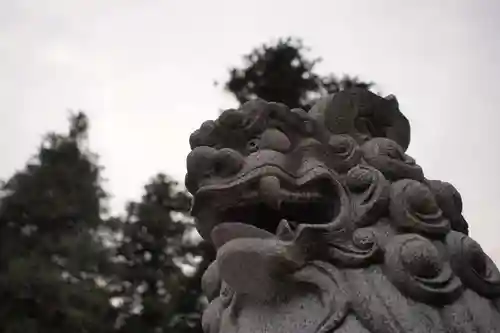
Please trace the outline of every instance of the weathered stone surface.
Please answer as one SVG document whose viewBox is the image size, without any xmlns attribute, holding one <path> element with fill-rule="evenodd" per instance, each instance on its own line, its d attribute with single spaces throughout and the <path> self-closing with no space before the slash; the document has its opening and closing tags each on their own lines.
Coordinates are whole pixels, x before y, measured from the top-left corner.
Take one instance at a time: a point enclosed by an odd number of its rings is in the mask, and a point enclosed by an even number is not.
<svg viewBox="0 0 500 333">
<path fill-rule="evenodd" d="M 410 141 L 410 127 L 393 96 L 383 98 L 363 89 L 351 89 L 323 99 L 309 112 L 259 100 L 248 102 L 238 110 L 227 110 L 215 121 L 206 121 L 190 138 L 192 150 L 187 159 L 186 185 L 194 197 L 193 212 L 201 235 L 212 242 L 218 250 L 217 258 L 206 271 L 202 284 L 210 303 L 203 316 L 203 326 L 206 333 L 323 332 L 500 332 L 500 273 L 478 244 L 468 236 L 468 226 L 462 215 L 462 202 L 459 192 L 449 183 L 427 179 L 415 160 L 405 153 Z"/>
</svg>

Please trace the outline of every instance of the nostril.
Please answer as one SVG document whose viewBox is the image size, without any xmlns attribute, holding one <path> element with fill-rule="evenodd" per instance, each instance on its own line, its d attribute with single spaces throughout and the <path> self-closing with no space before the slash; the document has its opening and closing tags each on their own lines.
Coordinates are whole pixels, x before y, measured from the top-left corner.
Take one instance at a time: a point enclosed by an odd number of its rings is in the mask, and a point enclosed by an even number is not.
<svg viewBox="0 0 500 333">
<path fill-rule="evenodd" d="M 239 172 L 243 166 L 243 158 L 241 154 L 232 149 L 224 148 L 219 151 L 213 165 L 213 170 L 215 175 L 222 177 L 227 177 L 235 174 Z"/>
</svg>

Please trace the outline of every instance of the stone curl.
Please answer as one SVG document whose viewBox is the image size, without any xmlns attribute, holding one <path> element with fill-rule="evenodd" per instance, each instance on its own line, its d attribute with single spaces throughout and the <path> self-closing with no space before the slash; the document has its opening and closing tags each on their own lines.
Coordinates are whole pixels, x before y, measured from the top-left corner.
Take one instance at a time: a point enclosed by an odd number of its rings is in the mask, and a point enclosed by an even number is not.
<svg viewBox="0 0 500 333">
<path fill-rule="evenodd" d="M 415 160 L 405 153 L 401 147 L 395 142 L 386 138 L 374 138 L 364 144 L 361 148 L 364 160 L 370 165 L 382 172 L 386 178 L 392 181 L 403 179 L 412 179 L 420 181 L 424 180 L 424 176 L 421 168 L 415 162 Z"/>
<path fill-rule="evenodd" d="M 417 181 L 409 179 L 405 179 L 396 182 L 391 185 L 390 202 L 390 220 L 395 229 L 405 231 L 415 232 L 425 234 L 432 237 L 439 237 L 445 235 L 450 229 L 449 221 L 443 216 L 442 212 L 437 203 L 433 194 L 427 186 Z"/>
<path fill-rule="evenodd" d="M 446 238 L 446 243 L 450 256 L 450 261 L 453 269 L 456 273 L 468 287 L 475 291 L 479 294 L 490 299 L 500 297 L 500 272 L 491 259 L 482 249 L 478 243 L 469 237 L 459 232 L 451 231 Z"/>
<path fill-rule="evenodd" d="M 449 303 L 455 300 L 460 294 L 462 289 L 462 285 L 460 281 L 453 273 L 448 263 L 444 260 L 436 247 L 428 239 L 416 234 L 407 234 L 395 236 L 385 250 L 385 257 L 384 270 L 391 281 L 406 295 L 416 300 L 432 304 Z"/>
<path fill-rule="evenodd" d="M 352 223 L 360 227 L 371 225 L 377 221 L 386 211 L 388 207 L 390 190 L 390 185 L 381 172 L 374 168 L 366 165 L 358 165 L 348 171 L 346 178 L 346 184 L 351 194 L 351 198 L 354 206 L 353 213 L 353 219 Z"/>
</svg>

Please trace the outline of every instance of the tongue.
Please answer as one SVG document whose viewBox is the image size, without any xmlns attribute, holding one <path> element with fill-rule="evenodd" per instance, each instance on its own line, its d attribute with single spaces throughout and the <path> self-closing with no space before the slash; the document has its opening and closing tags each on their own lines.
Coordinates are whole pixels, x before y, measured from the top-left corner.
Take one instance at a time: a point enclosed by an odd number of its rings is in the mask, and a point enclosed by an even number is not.
<svg viewBox="0 0 500 333">
<path fill-rule="evenodd" d="M 273 209 L 279 210 L 282 202 L 280 180 L 275 176 L 265 176 L 260 179 L 259 186 L 259 192 L 262 199 L 264 203 L 265 203 Z"/>
</svg>

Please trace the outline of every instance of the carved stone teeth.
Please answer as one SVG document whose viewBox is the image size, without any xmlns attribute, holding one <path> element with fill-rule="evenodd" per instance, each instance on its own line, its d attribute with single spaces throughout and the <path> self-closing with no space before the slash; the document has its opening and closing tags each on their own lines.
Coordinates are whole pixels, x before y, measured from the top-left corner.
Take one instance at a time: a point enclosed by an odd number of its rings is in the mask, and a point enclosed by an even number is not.
<svg viewBox="0 0 500 333">
<path fill-rule="evenodd" d="M 263 176 L 259 182 L 259 192 L 261 197 L 264 202 L 274 209 L 279 210 L 282 202 L 282 197 L 281 184 L 279 178 L 275 176 Z"/>
<path fill-rule="evenodd" d="M 308 202 L 313 200 L 317 200 L 321 199 L 321 195 L 319 193 L 311 192 L 292 192 L 284 190 L 282 194 L 282 198 L 286 199 L 286 200 L 302 202 Z"/>
<path fill-rule="evenodd" d="M 276 233 L 278 237 L 282 240 L 286 241 L 290 241 L 293 239 L 294 235 L 294 231 L 295 227 L 294 228 L 288 220 L 282 219 L 277 228 Z"/>
</svg>

